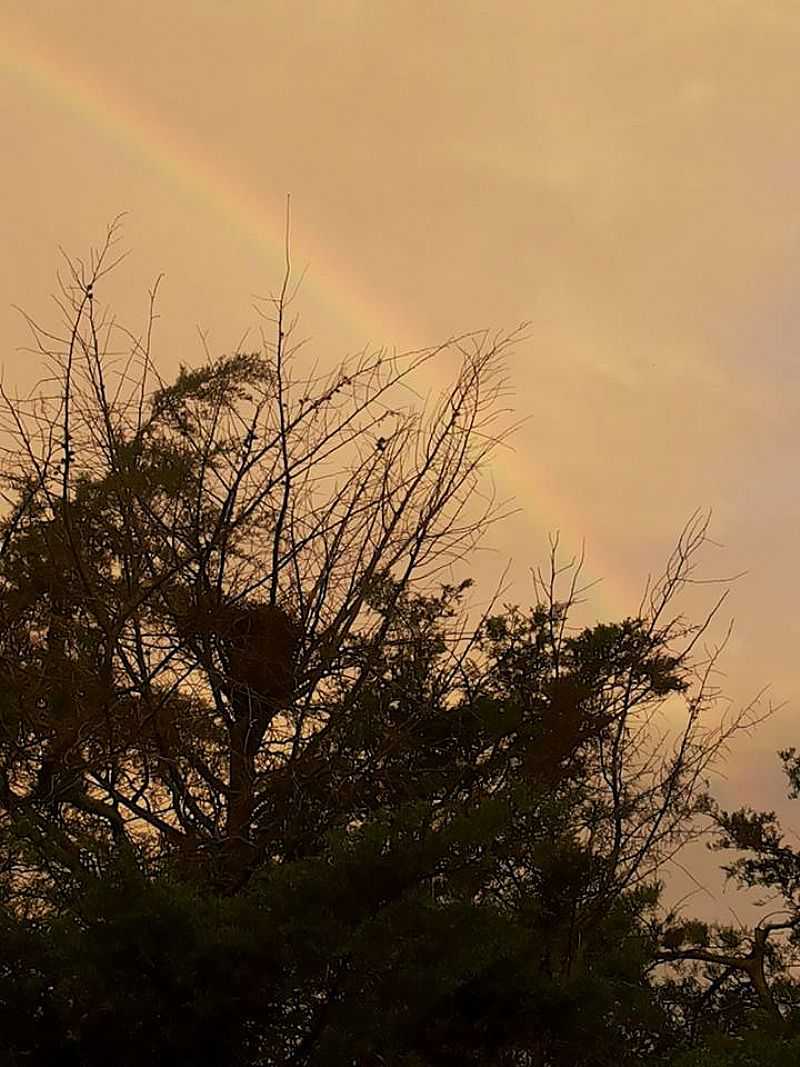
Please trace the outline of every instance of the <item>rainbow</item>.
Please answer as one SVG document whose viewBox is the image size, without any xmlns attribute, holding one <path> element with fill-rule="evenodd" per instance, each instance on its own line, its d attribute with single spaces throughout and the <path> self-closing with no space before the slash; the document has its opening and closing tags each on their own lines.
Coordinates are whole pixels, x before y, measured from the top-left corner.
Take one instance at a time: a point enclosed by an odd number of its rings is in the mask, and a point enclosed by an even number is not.
<svg viewBox="0 0 800 1067">
<path fill-rule="evenodd" d="M 211 211 L 260 252 L 266 248 L 282 265 L 284 253 L 286 217 L 286 201 L 282 196 L 279 201 L 249 187 L 239 176 L 191 142 L 187 136 L 139 108 L 107 82 L 101 83 L 41 40 L 6 24 L 0 49 L 0 69 L 50 103 L 98 131 L 125 152 L 145 159 L 183 196 L 189 195 L 201 207 Z M 335 280 L 335 288 L 318 286 L 314 294 L 336 318 L 349 325 L 357 321 L 377 339 L 381 333 L 392 332 L 392 315 L 388 307 L 379 305 L 365 292 L 363 280 L 357 278 L 344 262 L 327 257 L 320 265 L 325 276 Z"/>
<path fill-rule="evenodd" d="M 31 92 L 100 132 L 123 151 L 145 159 L 185 199 L 188 194 L 206 213 L 212 212 L 262 253 L 265 248 L 281 263 L 285 241 L 286 203 L 254 190 L 222 162 L 191 142 L 185 135 L 144 111 L 107 83 L 100 83 L 46 43 L 9 23 L 8 14 L 0 47 L 0 70 Z M 378 304 L 361 279 L 341 260 L 326 256 L 320 264 L 323 274 L 335 284 L 322 287 L 310 279 L 315 296 L 336 319 L 351 329 L 354 323 L 377 338 L 402 332 L 390 307 Z M 533 470 L 515 458 L 514 453 L 504 450 L 493 473 L 505 496 L 536 481 L 540 512 L 558 517 L 562 526 L 570 531 L 569 542 L 587 525 L 542 468 Z M 633 576 L 610 576 L 607 571 L 602 583 L 591 594 L 596 608 L 610 618 L 637 610 L 642 583 Z M 599 562 L 593 552 L 595 572 Z M 541 559 L 547 548 L 542 544 Z"/>
</svg>

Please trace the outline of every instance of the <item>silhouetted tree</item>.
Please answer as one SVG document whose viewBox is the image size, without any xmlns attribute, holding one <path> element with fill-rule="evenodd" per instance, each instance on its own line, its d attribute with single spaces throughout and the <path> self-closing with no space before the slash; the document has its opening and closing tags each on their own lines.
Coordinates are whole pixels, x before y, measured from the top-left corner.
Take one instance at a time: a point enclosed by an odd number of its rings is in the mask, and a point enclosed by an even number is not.
<svg viewBox="0 0 800 1067">
<path fill-rule="evenodd" d="M 768 909 L 753 929 L 680 921 L 676 915 L 668 915 L 661 933 L 657 960 L 674 965 L 677 975 L 667 985 L 669 995 L 685 1016 L 694 1037 L 702 1039 L 711 1053 L 715 1049 L 731 1063 L 789 1063 L 800 1054 L 800 987 L 795 973 L 800 955 L 800 914 L 797 907 L 800 884 L 800 853 L 787 842 L 774 812 L 758 812 L 746 807 L 729 813 L 708 797 L 705 803 L 716 834 L 709 847 L 719 851 L 738 850 L 740 855 L 722 869 L 742 887 L 764 889 L 769 895 L 760 902 Z M 790 748 L 779 753 L 792 788 L 791 797 L 797 797 L 798 768 L 796 751 Z M 686 1064 L 697 1062 L 687 1054 Z"/>
<path fill-rule="evenodd" d="M 16 444 L 6 454 L 7 515 L 0 530 L 0 1008 L 11 1063 L 64 1064 L 314 1064 L 635 1064 L 670 1042 L 669 1022 L 651 987 L 658 867 L 693 834 L 705 772 L 741 719 L 708 729 L 710 663 L 697 665 L 693 651 L 709 620 L 694 628 L 668 613 L 705 538 L 705 522 L 692 523 L 635 618 L 574 632 L 568 624 L 581 566 L 573 566 L 564 592 L 555 548 L 530 613 L 508 605 L 470 621 L 465 598 L 471 582 L 442 581 L 498 513 L 492 499 L 476 513 L 480 469 L 504 435 L 496 423 L 503 382 L 499 359 L 510 340 L 475 334 L 406 358 L 364 354 L 327 376 L 301 375 L 293 358 L 288 269 L 261 352 L 215 359 L 165 385 L 152 364 L 148 329 L 120 365 L 100 345 L 114 323 L 101 308 L 101 288 L 112 258 L 114 233 L 88 267 L 69 263 L 63 337 L 31 325 L 52 373 L 32 402 L 3 395 Z M 413 371 L 452 350 L 463 358 L 455 382 L 427 418 L 404 404 L 400 390 Z M 682 702 L 686 717 L 673 747 L 651 732 L 648 723 L 667 700 Z"/>
</svg>

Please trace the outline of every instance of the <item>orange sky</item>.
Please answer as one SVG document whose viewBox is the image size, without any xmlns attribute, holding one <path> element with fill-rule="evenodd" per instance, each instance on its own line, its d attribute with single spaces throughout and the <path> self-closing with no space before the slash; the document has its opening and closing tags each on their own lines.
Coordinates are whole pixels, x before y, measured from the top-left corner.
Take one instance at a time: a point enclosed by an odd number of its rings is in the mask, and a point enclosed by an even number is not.
<svg viewBox="0 0 800 1067">
<path fill-rule="evenodd" d="M 800 510 L 794 465 L 800 439 L 797 345 L 800 326 L 790 279 L 799 256 L 800 8 L 794 0 L 607 1 L 335 0 L 278 3 L 273 0 L 115 0 L 105 6 L 78 0 L 0 0 L 0 84 L 4 147 L 0 321 L 5 382 L 16 385 L 34 374 L 14 302 L 46 321 L 60 244 L 77 255 L 100 240 L 111 217 L 127 210 L 124 240 L 134 253 L 108 287 L 122 319 L 142 318 L 148 285 L 164 271 L 156 351 L 163 371 L 202 358 L 196 328 L 207 330 L 212 350 L 229 350 L 256 320 L 251 300 L 280 280 L 283 201 L 292 193 L 294 259 L 308 270 L 299 305 L 314 354 L 326 362 L 371 343 L 415 347 L 467 329 L 533 324 L 509 362 L 517 415 L 531 417 L 493 473 L 501 496 L 515 495 L 522 512 L 491 537 L 499 553 L 480 562 L 488 588 L 511 556 L 512 599 L 529 599 L 528 567 L 545 562 L 548 531 L 558 529 L 567 552 L 587 541 L 587 576 L 605 579 L 591 598 L 596 614 L 607 618 L 635 612 L 646 573 L 659 569 L 686 518 L 698 507 L 714 508 L 713 535 L 727 547 L 707 555 L 709 575 L 749 570 L 730 600 L 737 627 L 724 662 L 726 692 L 742 704 L 767 682 L 786 708 L 734 751 L 718 793 L 728 805 L 749 802 L 790 812 L 774 750 L 796 742 L 798 624 L 795 566 Z M 697 896 L 693 910 L 730 919 L 727 904 L 741 899 Z"/>
</svg>

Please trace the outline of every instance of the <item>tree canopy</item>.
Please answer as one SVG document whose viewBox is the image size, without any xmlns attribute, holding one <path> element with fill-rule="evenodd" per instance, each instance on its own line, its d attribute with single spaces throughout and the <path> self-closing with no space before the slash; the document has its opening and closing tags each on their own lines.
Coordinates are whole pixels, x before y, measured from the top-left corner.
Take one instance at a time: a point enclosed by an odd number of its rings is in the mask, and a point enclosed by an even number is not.
<svg viewBox="0 0 800 1067">
<path fill-rule="evenodd" d="M 28 401 L 3 392 L 10 436 L 2 472 L 7 508 L 0 533 L 0 1039 L 8 1064 L 70 1064 L 369 1065 L 520 1065 L 689 1064 L 742 1037 L 742 1018 L 773 1018 L 735 1046 L 736 1064 L 770 1041 L 782 1056 L 793 1038 L 794 991 L 784 957 L 757 967 L 732 935 L 662 913 L 660 871 L 710 816 L 735 844 L 759 855 L 736 869 L 791 896 L 796 887 L 796 858 L 782 852 L 768 817 L 721 814 L 707 797 L 707 778 L 733 733 L 754 720 L 751 708 L 725 721 L 715 717 L 714 654 L 700 658 L 699 643 L 721 600 L 699 624 L 689 624 L 674 608 L 706 538 L 707 520 L 696 516 L 634 616 L 581 629 L 569 620 L 582 594 L 580 561 L 559 565 L 557 540 L 528 609 L 494 600 L 479 614 L 471 603 L 470 559 L 486 529 L 503 511 L 486 488 L 483 470 L 505 439 L 503 354 L 519 337 L 473 333 L 408 357 L 365 352 L 326 375 L 303 371 L 293 339 L 288 271 L 260 351 L 215 358 L 164 383 L 150 353 L 150 328 L 114 357 L 114 321 L 100 299 L 114 253 L 114 230 L 89 264 L 69 263 L 62 332 L 31 325 L 48 377 Z M 452 384 L 427 414 L 411 404 L 407 387 L 427 360 L 460 358 Z M 680 727 L 669 736 L 655 727 L 665 707 Z"/>
</svg>

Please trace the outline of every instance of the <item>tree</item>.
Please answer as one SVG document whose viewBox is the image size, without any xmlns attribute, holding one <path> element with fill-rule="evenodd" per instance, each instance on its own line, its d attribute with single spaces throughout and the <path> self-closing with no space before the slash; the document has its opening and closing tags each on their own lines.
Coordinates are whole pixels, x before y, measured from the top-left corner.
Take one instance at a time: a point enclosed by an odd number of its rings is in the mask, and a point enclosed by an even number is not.
<svg viewBox="0 0 800 1067">
<path fill-rule="evenodd" d="M 754 1061 L 782 1063 L 791 1061 L 790 1051 L 800 1049 L 800 988 L 795 973 L 800 943 L 800 918 L 797 895 L 800 884 L 800 854 L 787 843 L 774 812 L 758 812 L 746 807 L 729 813 L 709 798 L 705 801 L 716 835 L 709 847 L 715 850 L 736 850 L 743 854 L 722 869 L 742 887 L 764 889 L 769 894 L 758 903 L 769 909 L 752 930 L 694 923 L 680 924 L 670 915 L 657 959 L 676 964 L 684 975 L 683 999 L 690 1004 L 694 1030 L 727 1042 L 743 1063 Z M 790 796 L 797 797 L 798 767 L 796 751 L 791 748 L 779 753 L 792 788 Z"/>
<path fill-rule="evenodd" d="M 463 554 L 497 513 L 493 499 L 467 517 L 466 508 L 482 464 L 503 437 L 493 435 L 502 380 L 499 358 L 510 340 L 478 334 L 405 358 L 363 354 L 330 375 L 293 379 L 288 274 L 275 305 L 275 345 L 264 339 L 264 355 L 236 354 L 181 373 L 172 387 L 158 380 L 148 346 L 134 339 L 125 366 L 114 368 L 99 346 L 109 321 L 98 308 L 98 286 L 107 273 L 115 233 L 87 270 L 73 263 L 63 301 L 68 320 L 64 338 L 31 326 L 59 388 L 54 398 L 40 394 L 27 406 L 6 396 L 7 412 L 19 446 L 8 462 L 9 507 L 0 561 L 9 681 L 17 736 L 6 754 L 6 805 L 35 799 L 44 812 L 57 811 L 63 834 L 61 859 L 81 878 L 84 863 L 68 847 L 71 819 L 144 859 L 155 838 L 184 857 L 227 844 L 234 867 L 269 845 L 249 838 L 260 802 L 258 775 L 293 772 L 309 734 L 329 720 L 331 687 L 345 676 L 355 698 L 366 663 L 343 662 L 342 650 L 354 628 L 371 647 L 380 648 L 388 619 L 368 607 L 370 589 L 391 574 L 397 597 L 419 574 L 429 578 Z M 235 672 L 234 615 L 251 619 L 260 605 L 298 630 L 298 648 L 286 648 L 296 685 L 291 709 L 268 707 Z M 400 392 L 410 374 L 448 349 L 462 354 L 463 369 L 428 419 L 411 409 Z M 263 747 L 266 764 L 254 771 L 253 751 Z"/>
<path fill-rule="evenodd" d="M 245 1064 L 602 1064 L 657 1048 L 665 1019 L 647 979 L 659 866 L 692 834 L 705 773 L 743 718 L 709 730 L 702 719 L 715 696 L 694 651 L 714 612 L 696 627 L 668 614 L 705 539 L 706 521 L 694 520 L 636 617 L 575 632 L 568 626 L 581 566 L 573 566 L 562 594 L 555 546 L 531 612 L 508 606 L 470 622 L 465 599 L 471 583 L 450 576 L 499 510 L 491 496 L 476 514 L 480 469 L 501 441 L 502 354 L 513 338 L 470 335 L 407 357 L 363 354 L 326 377 L 300 374 L 293 345 L 288 268 L 261 353 L 235 353 L 163 383 L 151 360 L 149 327 L 119 365 L 100 344 L 112 324 L 98 294 L 113 260 L 114 229 L 87 267 L 69 262 L 63 336 L 30 324 L 52 374 L 30 404 L 2 393 L 16 444 L 6 452 L 7 516 L 0 531 L 0 882 L 5 962 L 0 967 L 0 1008 L 16 1027 L 11 1053 L 26 1063 L 52 1063 L 52 1035 L 58 1035 L 63 1063 L 142 1062 Z M 454 383 L 428 417 L 405 404 L 400 390 L 424 363 L 454 349 L 464 361 Z M 673 749 L 648 726 L 666 700 L 683 701 L 686 720 Z M 14 1020 L 47 1018 L 46 1039 Z"/>
</svg>

